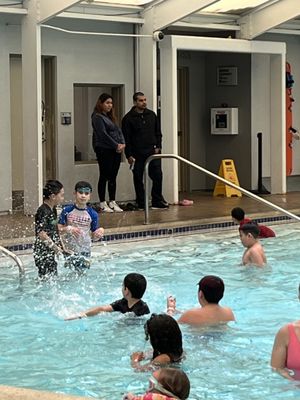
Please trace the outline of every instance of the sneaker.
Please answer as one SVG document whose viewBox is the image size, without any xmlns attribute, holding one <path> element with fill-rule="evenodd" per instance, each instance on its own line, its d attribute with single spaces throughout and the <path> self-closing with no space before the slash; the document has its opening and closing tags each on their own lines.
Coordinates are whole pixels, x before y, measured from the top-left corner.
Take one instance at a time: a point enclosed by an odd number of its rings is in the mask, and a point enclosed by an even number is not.
<svg viewBox="0 0 300 400">
<path fill-rule="evenodd" d="M 113 209 L 108 206 L 106 201 L 102 202 L 100 202 L 100 208 L 101 212 L 105 212 L 112 213 L 113 211 Z"/>
<path fill-rule="evenodd" d="M 152 203 L 152 207 L 150 208 L 155 209 L 165 209 L 169 208 L 169 207 L 168 203 L 161 201 L 160 202 L 154 203 Z"/>
<path fill-rule="evenodd" d="M 112 211 L 117 212 L 123 212 L 123 209 L 120 208 L 118 204 L 114 201 L 110 201 L 108 205 Z"/>
</svg>

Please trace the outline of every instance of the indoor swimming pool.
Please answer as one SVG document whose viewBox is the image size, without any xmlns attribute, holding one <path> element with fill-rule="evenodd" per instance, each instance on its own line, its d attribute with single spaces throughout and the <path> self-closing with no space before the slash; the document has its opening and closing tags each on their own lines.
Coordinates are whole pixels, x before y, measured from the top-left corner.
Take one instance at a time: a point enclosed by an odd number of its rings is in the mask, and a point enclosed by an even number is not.
<svg viewBox="0 0 300 400">
<path fill-rule="evenodd" d="M 22 256 L 27 270 L 24 282 L 19 281 L 17 268 L 7 258 L 1 258 L 0 285 L 0 318 L 1 322 L 0 341 L 0 384 L 65 393 L 103 399 L 122 399 L 123 394 L 129 391 L 139 394 L 146 391 L 150 372 L 136 373 L 130 367 L 130 354 L 135 351 L 151 349 L 149 343 L 145 341 L 143 325 L 148 317 L 135 318 L 129 315 L 105 314 L 90 318 L 65 322 L 64 317 L 100 304 L 106 304 L 122 297 L 121 288 L 124 276 L 130 272 L 139 272 L 146 276 L 148 285 L 144 298 L 152 312 L 159 313 L 165 311 L 167 295 L 172 294 L 177 297 L 177 309 L 184 310 L 197 305 L 197 284 L 204 275 L 210 274 L 219 275 L 225 282 L 225 294 L 221 304 L 233 308 L 237 322 L 215 328 L 207 327 L 199 329 L 181 326 L 186 357 L 181 366 L 192 381 L 190 399 L 235 400 L 287 399 L 300 397 L 300 390 L 295 383 L 286 380 L 272 371 L 269 365 L 274 336 L 283 324 L 300 318 L 300 306 L 297 296 L 297 289 L 300 281 L 299 266 L 300 224 L 286 224 L 273 227 L 279 237 L 263 241 L 269 265 L 263 269 L 240 266 L 243 250 L 237 231 L 225 231 L 155 240 L 94 247 L 91 269 L 85 275 L 79 277 L 62 266 L 64 261 L 60 261 L 58 278 L 51 282 L 39 283 L 31 255 Z"/>
</svg>

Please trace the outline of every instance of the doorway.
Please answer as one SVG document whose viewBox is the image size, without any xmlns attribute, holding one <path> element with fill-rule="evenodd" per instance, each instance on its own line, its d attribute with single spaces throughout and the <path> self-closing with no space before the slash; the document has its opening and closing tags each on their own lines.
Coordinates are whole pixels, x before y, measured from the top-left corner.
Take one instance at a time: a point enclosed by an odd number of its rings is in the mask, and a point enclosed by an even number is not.
<svg viewBox="0 0 300 400">
<path fill-rule="evenodd" d="M 178 93 L 177 97 L 178 101 L 178 155 L 186 159 L 190 160 L 189 142 L 190 144 L 189 131 L 189 74 L 188 67 L 178 67 L 177 80 Z M 178 172 L 179 192 L 190 192 L 190 187 L 189 166 L 181 161 L 178 165 Z"/>
<path fill-rule="evenodd" d="M 57 127 L 56 122 L 57 118 L 56 103 L 56 57 L 43 56 L 42 59 L 42 128 L 43 154 L 43 178 L 44 182 L 50 179 L 56 179 L 56 153 L 57 155 L 56 146 L 56 136 Z"/>
</svg>

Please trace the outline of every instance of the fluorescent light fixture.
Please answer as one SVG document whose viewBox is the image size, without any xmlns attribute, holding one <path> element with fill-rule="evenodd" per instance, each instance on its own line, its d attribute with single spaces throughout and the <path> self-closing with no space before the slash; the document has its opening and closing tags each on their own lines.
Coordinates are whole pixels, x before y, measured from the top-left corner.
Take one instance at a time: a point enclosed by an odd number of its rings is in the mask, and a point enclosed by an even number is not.
<svg viewBox="0 0 300 400">
<path fill-rule="evenodd" d="M 219 0 L 219 1 L 201 10 L 201 12 L 220 12 L 222 13 L 235 10 L 240 10 L 248 8 L 254 8 L 270 1 L 268 0 Z"/>
</svg>

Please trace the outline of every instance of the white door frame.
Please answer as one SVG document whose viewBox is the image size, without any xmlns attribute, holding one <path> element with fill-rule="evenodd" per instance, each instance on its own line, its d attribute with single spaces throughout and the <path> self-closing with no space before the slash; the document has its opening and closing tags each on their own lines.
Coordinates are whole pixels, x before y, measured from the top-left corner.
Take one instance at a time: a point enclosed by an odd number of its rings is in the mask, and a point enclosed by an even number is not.
<svg viewBox="0 0 300 400">
<path fill-rule="evenodd" d="M 161 94 L 161 120 L 163 135 L 163 152 L 177 154 L 178 148 L 177 135 L 177 50 L 184 50 L 210 52 L 226 52 L 237 53 L 270 54 L 270 77 L 271 81 L 270 94 L 270 130 L 272 134 L 270 138 L 270 162 L 271 194 L 286 192 L 286 177 L 285 170 L 286 166 L 285 131 L 285 75 L 286 47 L 285 43 L 258 41 L 251 41 L 236 39 L 210 38 L 182 36 L 170 36 L 165 37 L 159 44 L 160 52 Z M 177 161 L 165 161 L 164 170 L 166 177 L 164 191 L 169 202 L 178 202 L 178 172 Z M 256 165 L 255 161 L 258 155 L 252 150 L 252 165 Z M 256 133 L 252 131 L 252 142 Z M 255 101 L 253 92 L 251 104 Z"/>
</svg>

